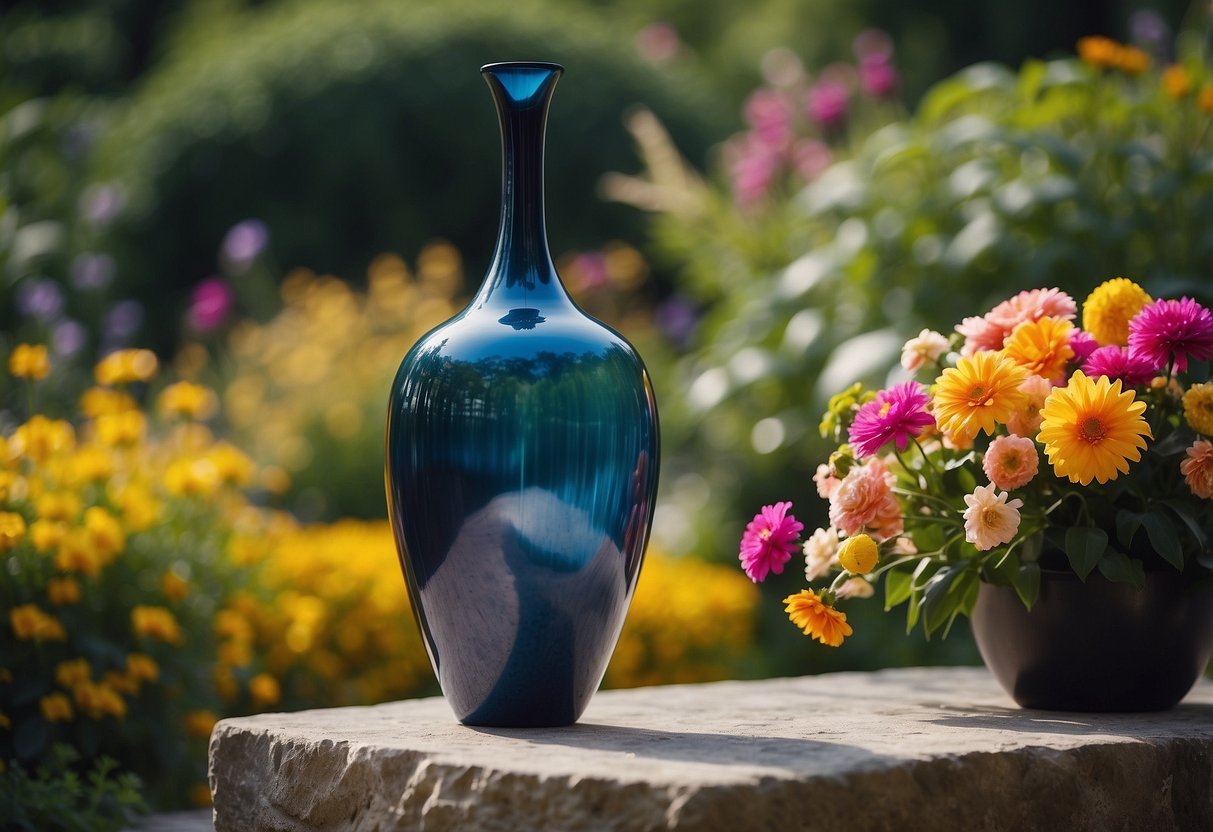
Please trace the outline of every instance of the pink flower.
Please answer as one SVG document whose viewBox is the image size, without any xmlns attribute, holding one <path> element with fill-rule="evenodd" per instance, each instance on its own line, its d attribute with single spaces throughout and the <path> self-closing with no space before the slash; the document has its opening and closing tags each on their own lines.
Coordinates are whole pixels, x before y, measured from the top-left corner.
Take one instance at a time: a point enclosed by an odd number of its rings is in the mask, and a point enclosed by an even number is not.
<svg viewBox="0 0 1213 832">
<path fill-rule="evenodd" d="M 203 333 L 212 331 L 222 326 L 230 315 L 234 302 L 234 293 L 229 283 L 219 277 L 210 277 L 197 284 L 191 294 L 190 304 L 187 313 L 187 324 L 196 331 Z"/>
<path fill-rule="evenodd" d="M 1082 365 L 1082 370 L 1088 377 L 1095 378 L 1106 376 L 1111 380 L 1121 379 L 1126 386 L 1138 386 L 1148 384 L 1158 370 L 1151 360 L 1125 348 L 1114 345 L 1101 347 L 1090 354 Z"/>
<path fill-rule="evenodd" d="M 996 437 L 988 447 L 982 463 L 983 469 L 990 481 L 995 487 L 1008 491 L 1021 487 L 1031 481 L 1038 472 L 1039 459 L 1035 443 L 1030 439 L 1016 435 Z"/>
<path fill-rule="evenodd" d="M 948 340 L 942 334 L 929 329 L 923 329 L 918 336 L 907 341 L 902 350 L 900 362 L 903 368 L 912 373 L 915 372 L 928 362 L 934 362 L 948 350 Z"/>
<path fill-rule="evenodd" d="M 807 582 L 812 582 L 826 575 L 837 562 L 837 557 L 840 541 L 837 531 L 832 528 L 819 528 L 807 539 L 802 547 L 806 562 L 805 574 Z"/>
<path fill-rule="evenodd" d="M 735 195 L 739 204 L 746 207 L 755 205 L 764 197 L 771 186 L 782 163 L 781 159 L 777 152 L 751 134 L 747 134 L 738 140 L 730 141 L 725 150 L 725 155 Z"/>
<path fill-rule="evenodd" d="M 781 574 L 785 563 L 790 559 L 803 525 L 787 512 L 792 506 L 792 502 L 779 502 L 764 507 L 747 526 L 741 541 L 739 558 L 746 573 L 754 582 L 762 582 L 770 573 Z"/>
<path fill-rule="evenodd" d="M 810 118 L 824 128 L 832 128 L 838 126 L 847 116 L 850 94 L 845 84 L 835 79 L 822 79 L 808 91 L 807 107 Z"/>
<path fill-rule="evenodd" d="M 1153 364 L 1156 370 L 1166 369 L 1173 361 L 1175 370 L 1182 372 L 1186 370 L 1189 359 L 1201 361 L 1213 358 L 1213 313 L 1192 299 L 1185 297 L 1180 300 L 1159 300 L 1145 306 L 1129 323 L 1129 349 Z"/>
<path fill-rule="evenodd" d="M 982 318 L 966 318 L 955 330 L 967 339 L 961 353 L 967 356 L 980 351 L 1001 349 L 1005 340 L 1020 323 L 1051 317 L 1063 320 L 1073 320 L 1077 312 L 1077 304 L 1069 295 L 1056 288 L 1023 291 L 996 306 Z"/>
<path fill-rule="evenodd" d="M 892 440 L 899 450 L 904 450 L 911 438 L 917 436 L 925 426 L 934 424 L 934 417 L 925 409 L 930 400 L 922 385 L 914 381 L 908 381 L 878 393 L 874 400 L 863 405 L 858 412 L 850 428 L 849 441 L 859 457 L 871 456 Z"/>
<path fill-rule="evenodd" d="M 866 532 L 881 540 L 885 540 L 900 534 L 904 528 L 899 505 L 891 489 L 895 479 L 879 458 L 873 457 L 861 466 L 854 466 L 830 496 L 829 518 L 832 526 L 847 537 Z"/>
<path fill-rule="evenodd" d="M 1180 469 L 1190 489 L 1194 495 L 1203 499 L 1213 499 L 1213 443 L 1207 440 L 1201 439 L 1194 442 L 1186 451 L 1187 458 L 1181 462 Z"/>
<path fill-rule="evenodd" d="M 1009 431 L 1014 434 L 1027 437 L 1034 437 L 1039 429 L 1042 419 L 1040 412 L 1049 394 L 1053 388 L 1053 384 L 1048 380 L 1036 375 L 1029 375 L 1027 379 L 1020 385 L 1019 389 L 1028 395 L 1028 403 L 1020 410 L 1008 417 L 1006 424 Z"/>
<path fill-rule="evenodd" d="M 898 87 L 899 79 L 896 71 L 886 58 L 864 58 L 859 65 L 859 76 L 861 88 L 867 95 L 877 98 L 884 98 L 893 94 Z"/>
<path fill-rule="evenodd" d="M 962 349 L 962 354 L 968 356 L 978 352 L 989 351 L 1001 349 L 1009 332 L 1001 322 L 989 320 L 985 317 L 966 317 L 954 329 L 966 339 Z"/>
<path fill-rule="evenodd" d="M 812 479 L 816 484 L 819 496 L 824 499 L 829 499 L 831 495 L 841 482 L 833 473 L 828 464 L 822 463 L 817 468 L 815 474 Z"/>
<path fill-rule="evenodd" d="M 769 148 L 781 150 L 789 146 L 792 138 L 792 107 L 787 97 L 779 91 L 768 88 L 759 88 L 750 95 L 744 105 L 744 116 L 753 129 L 751 135 Z"/>
<path fill-rule="evenodd" d="M 1098 341 L 1089 333 L 1084 330 L 1075 328 L 1072 332 L 1070 339 L 1069 345 L 1074 354 L 1074 361 L 1081 363 L 1099 347 Z"/>
<path fill-rule="evenodd" d="M 996 493 L 993 485 L 977 487 L 973 493 L 963 497 L 968 508 L 962 513 L 965 520 L 966 540 L 974 545 L 980 552 L 1011 542 L 1018 530 L 1021 518 L 1018 509 L 1024 505 L 1021 499 L 1009 500 L 1006 492 Z"/>
<path fill-rule="evenodd" d="M 792 164 L 799 176 L 806 182 L 810 182 L 817 178 L 830 164 L 832 160 L 832 154 L 828 146 L 824 142 L 814 139 L 796 141 L 792 149 Z"/>
</svg>

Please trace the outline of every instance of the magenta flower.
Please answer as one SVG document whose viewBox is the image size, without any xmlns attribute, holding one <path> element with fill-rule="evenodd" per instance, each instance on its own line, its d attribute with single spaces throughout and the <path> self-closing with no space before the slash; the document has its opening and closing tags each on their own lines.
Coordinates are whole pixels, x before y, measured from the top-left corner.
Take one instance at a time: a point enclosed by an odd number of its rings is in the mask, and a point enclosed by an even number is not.
<svg viewBox="0 0 1213 832">
<path fill-rule="evenodd" d="M 744 207 L 752 206 L 763 199 L 772 185 L 781 164 L 780 157 L 762 142 L 748 134 L 739 140 L 730 141 L 726 148 L 725 154 L 735 195 L 739 204 Z"/>
<path fill-rule="evenodd" d="M 187 322 L 192 329 L 201 333 L 210 332 L 222 326 L 227 320 L 234 304 L 234 294 L 230 285 L 220 277 L 213 276 L 198 283 L 191 294 L 190 304 L 187 313 Z"/>
<path fill-rule="evenodd" d="M 1185 297 L 1180 300 L 1159 300 L 1144 307 L 1129 323 L 1129 349 L 1154 365 L 1155 369 L 1164 369 L 1173 363 L 1176 371 L 1185 372 L 1189 359 L 1201 361 L 1213 358 L 1213 313 L 1192 299 Z"/>
<path fill-rule="evenodd" d="M 896 90 L 899 84 L 898 74 L 892 65 L 885 58 L 863 59 L 858 68 L 861 87 L 866 94 L 875 98 L 883 98 L 891 96 Z"/>
<path fill-rule="evenodd" d="M 1097 340 L 1087 332 L 1076 327 L 1071 334 L 1069 344 L 1074 353 L 1074 361 L 1080 363 L 1084 361 L 1094 352 L 1099 348 L 1099 344 Z"/>
<path fill-rule="evenodd" d="M 871 456 L 891 441 L 895 442 L 899 451 L 907 446 L 909 439 L 919 434 L 923 427 L 934 424 L 934 417 L 925 410 L 930 398 L 921 385 L 914 381 L 908 381 L 878 393 L 875 399 L 861 407 L 850 428 L 849 437 L 850 444 L 860 458 Z"/>
<path fill-rule="evenodd" d="M 826 79 L 821 81 L 809 90 L 807 103 L 808 113 L 811 119 L 826 129 L 838 126 L 846 117 L 849 103 L 849 90 L 840 80 Z"/>
<path fill-rule="evenodd" d="M 762 582 L 770 573 L 781 574 L 786 563 L 790 560 L 804 526 L 788 512 L 793 505 L 790 501 L 764 506 L 747 526 L 741 541 L 739 558 L 748 577 L 755 582 Z"/>
<path fill-rule="evenodd" d="M 786 96 L 778 91 L 770 88 L 759 88 L 750 95 L 744 105 L 744 112 L 747 122 L 753 127 L 752 136 L 772 150 L 780 150 L 786 148 L 791 142 L 793 133 L 792 120 L 792 109 Z"/>
<path fill-rule="evenodd" d="M 1153 378 L 1158 368 L 1150 359 L 1117 345 L 1107 345 L 1096 350 L 1088 356 L 1082 366 L 1083 371 L 1090 379 L 1105 375 L 1111 380 L 1121 379 L 1125 386 L 1138 386 L 1146 384 Z"/>
</svg>

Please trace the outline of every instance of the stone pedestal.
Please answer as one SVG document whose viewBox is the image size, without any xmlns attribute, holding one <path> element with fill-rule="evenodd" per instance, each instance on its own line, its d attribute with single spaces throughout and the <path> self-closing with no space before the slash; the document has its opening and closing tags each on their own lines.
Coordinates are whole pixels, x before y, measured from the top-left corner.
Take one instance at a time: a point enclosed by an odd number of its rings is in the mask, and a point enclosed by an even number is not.
<svg viewBox="0 0 1213 832">
<path fill-rule="evenodd" d="M 704 830 L 1007 829 L 1213 829 L 1213 683 L 1202 682 L 1177 710 L 1159 714 L 1096 715 L 1019 710 L 982 668 L 935 668 L 653 688 L 598 693 L 579 725 L 563 729 L 472 729 L 457 724 L 442 698 L 222 720 L 211 737 L 210 775 L 217 832 L 332 830 Z"/>
</svg>

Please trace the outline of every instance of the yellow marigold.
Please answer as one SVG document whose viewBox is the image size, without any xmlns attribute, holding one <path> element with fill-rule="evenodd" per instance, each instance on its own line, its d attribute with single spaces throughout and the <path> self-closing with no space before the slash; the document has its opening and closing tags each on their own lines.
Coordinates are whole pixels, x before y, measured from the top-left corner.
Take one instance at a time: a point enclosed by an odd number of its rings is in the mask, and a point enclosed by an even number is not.
<svg viewBox="0 0 1213 832">
<path fill-rule="evenodd" d="M 47 585 L 47 594 L 49 602 L 55 606 L 62 606 L 77 603 L 81 599 L 82 593 L 79 584 L 71 578 L 51 578 Z"/>
<path fill-rule="evenodd" d="M 158 367 L 156 356 L 151 351 L 143 349 L 129 349 L 113 352 L 102 359 L 95 367 L 95 378 L 98 383 L 105 386 L 112 386 L 137 382 L 147 381 L 155 375 Z"/>
<path fill-rule="evenodd" d="M 103 560 L 109 561 L 125 547 L 126 541 L 126 535 L 117 519 L 102 507 L 94 506 L 86 510 L 84 516 L 84 527 L 90 542 Z"/>
<path fill-rule="evenodd" d="M 9 615 L 10 623 L 17 639 L 44 641 L 61 641 L 66 639 L 66 633 L 61 623 L 55 618 L 47 614 L 33 604 L 26 604 L 11 608 Z"/>
<path fill-rule="evenodd" d="M 216 613 L 213 624 L 216 637 L 244 641 L 251 641 L 255 634 L 253 626 L 247 617 L 239 612 L 229 609 L 221 609 Z"/>
<path fill-rule="evenodd" d="M 1102 36 L 1088 36 L 1080 39 L 1077 44 L 1077 52 L 1082 61 L 1094 67 L 1102 69 L 1119 66 L 1121 53 L 1124 47 L 1116 41 Z"/>
<path fill-rule="evenodd" d="M 867 534 L 859 534 L 844 541 L 840 546 L 837 553 L 839 564 L 848 572 L 858 575 L 867 574 L 875 567 L 879 557 L 878 547 L 874 540 Z"/>
<path fill-rule="evenodd" d="M 123 719 L 127 712 L 127 706 L 121 695 L 105 682 L 98 683 L 86 681 L 76 684 L 73 688 L 73 696 L 77 705 L 84 714 L 94 719 L 99 719 L 105 716 L 112 716 L 118 719 Z"/>
<path fill-rule="evenodd" d="M 1213 383 L 1207 383 L 1193 384 L 1183 396 L 1184 417 L 1188 424 L 1195 432 L 1207 436 L 1213 436 Z"/>
<path fill-rule="evenodd" d="M 27 531 L 26 523 L 22 515 L 12 512 L 0 512 L 0 554 L 11 550 L 21 543 L 25 536 Z"/>
<path fill-rule="evenodd" d="M 166 608 L 158 606 L 137 605 L 131 611 L 132 626 L 136 635 L 147 637 L 177 645 L 183 642 L 180 626 L 170 610 Z"/>
<path fill-rule="evenodd" d="M 69 482 L 76 484 L 100 482 L 105 481 L 114 474 L 114 464 L 111 452 L 106 449 L 98 447 L 87 447 L 81 449 L 69 460 L 67 474 Z"/>
<path fill-rule="evenodd" d="M 17 501 L 24 499 L 28 492 L 28 484 L 24 478 L 14 471 L 0 470 L 0 502 Z"/>
<path fill-rule="evenodd" d="M 234 485 L 246 485 L 251 481 L 254 470 L 254 465 L 247 455 L 234 446 L 227 442 L 218 442 L 210 451 L 208 458 L 215 468 L 221 480 Z"/>
<path fill-rule="evenodd" d="M 1180 65 L 1172 65 L 1162 73 L 1161 82 L 1164 91 L 1170 98 L 1178 100 L 1184 98 L 1190 94 L 1192 87 L 1191 77 L 1185 68 Z"/>
<path fill-rule="evenodd" d="M 158 397 L 159 408 L 164 415 L 202 420 L 210 418 L 217 412 L 218 400 L 214 392 L 204 386 L 185 381 L 180 381 L 165 388 Z"/>
<path fill-rule="evenodd" d="M 936 381 L 932 403 L 937 425 L 942 432 L 962 441 L 972 439 L 980 431 L 993 435 L 997 424 L 1005 423 L 1011 415 L 1024 409 L 1028 402 L 1028 395 L 1019 389 L 1028 376 L 1027 372 L 1000 351 L 983 351 L 959 358 L 956 367 L 946 369 Z"/>
<path fill-rule="evenodd" d="M 70 423 L 63 420 L 51 420 L 40 414 L 36 414 L 15 430 L 11 442 L 12 448 L 17 455 L 25 457 L 39 464 L 46 462 L 51 456 L 72 450 L 75 443 L 75 433 Z"/>
<path fill-rule="evenodd" d="M 156 661 L 149 656 L 141 653 L 130 653 L 126 659 L 126 669 L 128 675 L 141 681 L 154 682 L 159 678 L 159 667 Z"/>
<path fill-rule="evenodd" d="M 1057 475 L 1066 477 L 1072 482 L 1087 485 L 1094 479 L 1101 483 L 1113 480 L 1129 470 L 1129 463 L 1138 461 L 1152 433 L 1142 415 L 1146 407 L 1145 402 L 1137 401 L 1133 391 L 1122 391 L 1120 379 L 1112 382 L 1104 375 L 1093 381 L 1076 370 L 1066 387 L 1054 388 L 1044 406 L 1038 440 L 1045 444 L 1045 452 Z"/>
<path fill-rule="evenodd" d="M 86 531 L 82 529 L 73 529 L 65 535 L 56 554 L 55 563 L 57 569 L 64 572 L 82 573 L 91 577 L 97 577 L 106 561 L 91 541 Z"/>
<path fill-rule="evenodd" d="M 91 664 L 83 657 L 58 663 L 56 667 L 55 676 L 56 683 L 65 688 L 70 689 L 79 683 L 91 681 L 92 675 Z"/>
<path fill-rule="evenodd" d="M 137 484 L 131 484 L 124 487 L 114 495 L 114 501 L 122 512 L 123 519 L 128 529 L 134 532 L 142 531 L 148 529 L 159 519 L 161 506 L 147 489 Z"/>
<path fill-rule="evenodd" d="M 1198 96 L 1198 105 L 1200 110 L 1206 114 L 1213 114 L 1213 84 L 1205 84 L 1200 90 Z"/>
<path fill-rule="evenodd" d="M 216 692 L 226 701 L 233 701 L 239 695 L 239 684 L 231 668 L 223 664 L 217 664 L 213 669 L 212 675 Z"/>
<path fill-rule="evenodd" d="M 208 710 L 195 710 L 187 713 L 184 718 L 184 726 L 188 734 L 199 737 L 209 737 L 218 719 L 217 715 Z"/>
<path fill-rule="evenodd" d="M 63 693 L 56 692 L 42 697 L 39 702 L 41 713 L 47 722 L 66 722 L 73 720 L 74 714 L 71 702 Z"/>
<path fill-rule="evenodd" d="M 101 387 L 92 387 L 81 396 L 80 407 L 83 413 L 91 419 L 95 419 L 101 416 L 115 414 L 138 409 L 137 403 L 129 394 L 119 391 Z"/>
<path fill-rule="evenodd" d="M 845 638 L 853 633 L 853 629 L 846 621 L 846 614 L 825 604 L 813 590 L 805 589 L 784 599 L 785 609 L 792 623 L 808 635 L 825 645 L 835 647 L 840 646 Z"/>
<path fill-rule="evenodd" d="M 177 602 L 185 598 L 189 591 L 190 584 L 187 580 L 183 578 L 175 572 L 169 571 L 164 574 L 161 579 L 161 589 L 164 595 L 171 601 Z"/>
<path fill-rule="evenodd" d="M 36 550 L 44 553 L 52 550 L 59 546 L 67 533 L 68 527 L 65 523 L 56 520 L 40 519 L 30 525 L 30 538 Z"/>
<path fill-rule="evenodd" d="M 1130 321 L 1146 305 L 1154 300 L 1138 285 L 1128 278 L 1119 277 L 1101 283 L 1083 302 L 1083 328 L 1094 337 L 1101 346 L 1115 345 L 1127 347 Z"/>
<path fill-rule="evenodd" d="M 170 464 L 164 474 L 164 483 L 167 490 L 175 496 L 194 496 L 207 497 L 212 495 L 223 485 L 218 471 L 212 460 L 205 458 L 187 458 L 176 460 Z"/>
<path fill-rule="evenodd" d="M 53 521 L 71 522 L 75 520 L 82 508 L 82 501 L 79 495 L 73 492 L 46 492 L 39 497 L 35 504 L 35 511 L 41 519 Z"/>
<path fill-rule="evenodd" d="M 8 365 L 10 373 L 15 377 L 36 380 L 44 379 L 50 373 L 50 364 L 48 350 L 45 345 L 32 345 L 23 343 L 15 346 L 10 355 Z"/>
<path fill-rule="evenodd" d="M 1004 353 L 1031 375 L 1037 375 L 1059 384 L 1065 378 L 1067 365 L 1076 354 L 1070 345 L 1070 339 L 1075 327 L 1070 322 L 1050 317 L 1044 317 L 1037 320 L 1020 323 L 1005 342 Z"/>
<path fill-rule="evenodd" d="M 1123 46 L 1117 58 L 1116 67 L 1130 75 L 1137 75 L 1146 71 L 1150 65 L 1150 56 L 1143 50 L 1133 46 Z"/>
<path fill-rule="evenodd" d="M 276 704 L 280 700 L 281 692 L 278 680 L 268 673 L 259 673 L 249 681 L 249 689 L 250 695 L 255 705 L 259 706 Z"/>
<path fill-rule="evenodd" d="M 127 447 L 138 445 L 143 439 L 147 430 L 147 417 L 136 409 L 113 413 L 103 414 L 94 419 L 94 427 L 97 440 L 104 445 L 112 447 Z"/>
<path fill-rule="evenodd" d="M 103 680 L 104 684 L 123 694 L 131 696 L 138 694 L 140 687 L 140 680 L 137 678 L 127 673 L 114 670 L 110 670 L 105 673 Z"/>
<path fill-rule="evenodd" d="M 260 560 L 266 555 L 268 548 L 266 542 L 259 537 L 243 535 L 235 535 L 229 541 L 227 548 L 228 556 L 235 565 L 242 566 L 250 565 Z"/>
</svg>

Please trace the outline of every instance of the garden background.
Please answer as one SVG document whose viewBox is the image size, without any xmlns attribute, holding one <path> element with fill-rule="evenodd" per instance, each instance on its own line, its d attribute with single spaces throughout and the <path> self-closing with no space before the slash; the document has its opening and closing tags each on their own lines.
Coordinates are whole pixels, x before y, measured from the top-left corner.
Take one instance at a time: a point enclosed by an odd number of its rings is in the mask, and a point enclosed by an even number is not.
<svg viewBox="0 0 1213 832">
<path fill-rule="evenodd" d="M 112 822 L 141 801 L 162 809 L 206 802 L 205 741 L 216 718 L 261 710 L 366 703 L 437 692 L 411 616 L 384 512 L 381 431 L 389 382 L 408 345 L 470 298 L 486 266 L 498 220 L 499 148 L 493 109 L 477 67 L 501 59 L 555 59 L 568 68 L 550 116 L 547 163 L 549 232 L 560 271 L 579 304 L 638 344 L 658 390 L 665 456 L 652 545 L 607 685 L 620 686 L 978 660 L 965 627 L 944 641 L 905 635 L 876 598 L 850 606 L 856 633 L 843 650 L 826 651 L 789 627 L 776 600 L 803 584 L 796 568 L 758 589 L 737 569 L 737 539 L 758 506 L 791 496 L 809 530 L 826 519 L 810 478 L 830 448 L 817 429 L 829 394 L 858 379 L 878 386 L 896 374 L 901 344 L 927 326 L 942 331 L 1024 288 L 1055 285 L 1080 298 L 1108 276 L 1132 276 L 1156 295 L 1209 297 L 1213 240 L 1213 105 L 1205 3 L 765 0 L 749 3 L 521 0 L 515 4 L 306 0 L 97 0 L 0 3 L 0 348 L 9 371 L 0 375 L 0 603 L 0 791 L 30 829 Z"/>
</svg>

